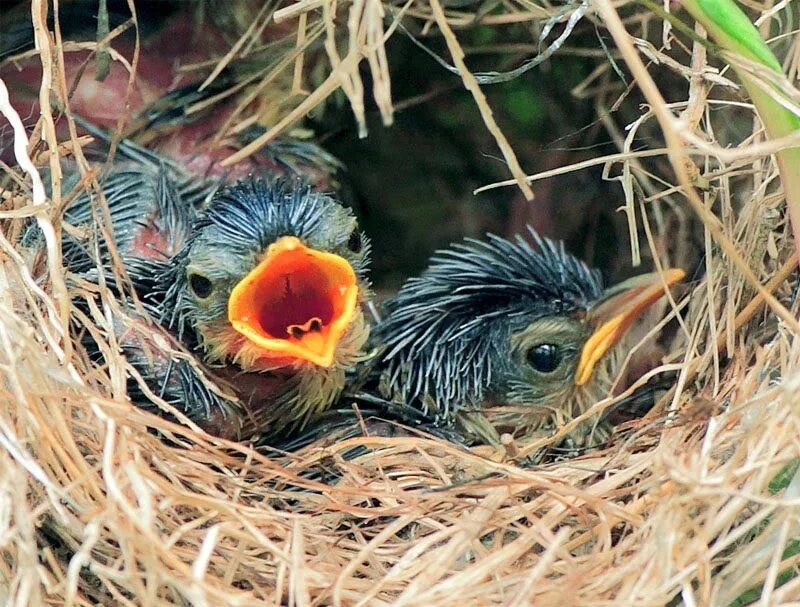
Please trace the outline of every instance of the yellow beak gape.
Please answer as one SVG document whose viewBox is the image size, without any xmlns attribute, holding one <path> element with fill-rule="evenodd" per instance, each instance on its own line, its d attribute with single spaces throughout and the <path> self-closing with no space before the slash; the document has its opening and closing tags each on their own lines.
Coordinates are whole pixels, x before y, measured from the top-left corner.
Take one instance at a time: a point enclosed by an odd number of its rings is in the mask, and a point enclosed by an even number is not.
<svg viewBox="0 0 800 607">
<path fill-rule="evenodd" d="M 297 237 L 285 236 L 270 245 L 263 260 L 233 288 L 228 303 L 228 318 L 235 330 L 264 350 L 264 358 L 279 360 L 292 359 L 308 361 L 321 367 L 329 367 L 333 364 L 335 351 L 353 318 L 356 310 L 358 294 L 357 276 L 349 262 L 337 255 L 308 248 Z"/>
<path fill-rule="evenodd" d="M 591 377 L 595 367 L 602 358 L 621 338 L 641 314 L 666 293 L 667 289 L 684 278 L 685 272 L 680 269 L 669 269 L 662 274 L 654 273 L 638 276 L 623 282 L 608 290 L 602 300 L 589 313 L 589 321 L 600 324 L 584 345 L 575 377 L 575 385 L 584 385 Z"/>
</svg>

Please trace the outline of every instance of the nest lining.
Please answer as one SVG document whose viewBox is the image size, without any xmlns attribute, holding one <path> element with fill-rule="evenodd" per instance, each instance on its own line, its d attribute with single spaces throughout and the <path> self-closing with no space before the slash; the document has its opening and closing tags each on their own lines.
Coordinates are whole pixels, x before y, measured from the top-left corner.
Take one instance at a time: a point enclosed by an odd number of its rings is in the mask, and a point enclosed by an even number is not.
<svg viewBox="0 0 800 607">
<path fill-rule="evenodd" d="M 134 408 L 125 400 L 125 378 L 131 369 L 115 351 L 109 319 L 118 305 L 106 290 L 83 324 L 106 338 L 108 365 L 98 369 L 69 337 L 65 276 L 52 246 L 46 265 L 32 274 L 14 238 L 22 215 L 33 216 L 54 235 L 53 206 L 38 210 L 28 188 L 10 184 L 5 191 L 0 279 L 0 461 L 0 598 L 4 604 L 234 605 L 271 604 L 527 605 L 698 604 L 790 604 L 800 593 L 796 544 L 798 481 L 795 475 L 800 430 L 798 348 L 792 329 L 758 298 L 752 285 L 723 252 L 726 244 L 735 246 L 754 273 L 796 317 L 791 238 L 783 215 L 775 165 L 764 146 L 758 123 L 733 152 L 718 141 L 727 136 L 711 109 L 739 103 L 725 91 L 736 85 L 713 70 L 701 45 L 682 53 L 640 42 L 640 53 L 691 81 L 684 100 L 672 103 L 693 134 L 694 184 L 723 221 L 723 243 L 692 217 L 666 164 L 643 165 L 643 156 L 612 120 L 603 122 L 621 150 L 615 160 L 637 243 L 641 234 L 656 259 L 668 252 L 678 264 L 695 242 L 674 235 L 695 233 L 704 250 L 704 275 L 673 303 L 684 311 L 683 323 L 668 348 L 665 365 L 680 372 L 675 388 L 646 416 L 620 429 L 610 446 L 577 458 L 525 469 L 507 460 L 512 453 L 467 452 L 437 439 L 365 437 L 269 456 Z M 351 70 L 364 55 L 375 77 L 374 93 L 385 116 L 391 116 L 388 69 L 381 55 L 382 14 L 403 10 L 416 19 L 434 21 L 457 57 L 457 33 L 467 17 L 432 2 L 400 7 L 371 1 L 351 9 L 349 24 L 334 23 L 326 3 L 322 18 L 327 25 L 346 29 L 359 52 L 331 60 Z M 359 118 L 363 106 L 355 80 L 325 79 L 315 100 L 341 85 Z M 528 11 L 507 7 L 507 19 L 546 21 L 557 9 L 538 5 Z M 627 135 L 641 130 L 657 137 L 652 111 L 644 107 Z M 50 40 L 40 50 L 46 74 L 53 74 L 54 45 Z M 483 114 L 508 160 L 513 154 L 495 122 Z M 43 137 L 53 151 L 59 149 L 45 121 Z M 658 22 L 626 20 L 630 32 Z M 353 460 L 344 456 L 355 446 L 368 450 Z M 477 90 L 457 59 L 466 87 Z M 275 133 L 293 122 L 294 117 L 277 122 Z M 785 55 L 795 57 L 796 35 Z M 305 2 L 283 10 L 305 11 Z M 612 404 L 606 399 L 590 415 Z M 300 102 L 296 116 L 310 109 Z"/>
</svg>

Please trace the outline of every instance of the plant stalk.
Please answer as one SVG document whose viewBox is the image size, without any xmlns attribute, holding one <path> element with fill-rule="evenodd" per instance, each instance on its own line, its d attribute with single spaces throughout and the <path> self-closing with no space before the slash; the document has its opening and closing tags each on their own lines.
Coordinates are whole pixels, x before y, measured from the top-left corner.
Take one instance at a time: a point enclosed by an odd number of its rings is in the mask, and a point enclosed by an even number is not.
<svg viewBox="0 0 800 607">
<path fill-rule="evenodd" d="M 682 0 L 681 4 L 707 31 L 711 37 L 721 49 L 762 65 L 766 68 L 782 75 L 783 71 L 781 65 L 746 15 L 733 0 Z M 757 80 L 744 70 L 732 65 L 751 98 L 770 139 L 779 139 L 800 131 L 800 117 L 777 102 L 767 89 L 765 83 Z M 800 260 L 800 147 L 792 147 L 777 151 L 776 156 L 794 236 L 796 251 Z"/>
</svg>

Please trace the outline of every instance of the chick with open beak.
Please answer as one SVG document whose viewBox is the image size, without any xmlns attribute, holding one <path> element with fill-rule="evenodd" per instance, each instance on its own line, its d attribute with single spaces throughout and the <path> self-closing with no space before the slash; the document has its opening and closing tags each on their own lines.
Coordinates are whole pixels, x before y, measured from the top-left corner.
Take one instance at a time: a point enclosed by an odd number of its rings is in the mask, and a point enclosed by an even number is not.
<svg viewBox="0 0 800 607">
<path fill-rule="evenodd" d="M 468 240 L 436 254 L 422 276 L 408 280 L 397 295 L 386 303 L 384 319 L 374 328 L 375 341 L 384 347 L 376 362 L 380 375 L 380 390 L 386 398 L 416 406 L 438 426 L 456 427 L 468 440 L 498 444 L 500 435 L 526 436 L 582 414 L 607 391 L 615 372 L 614 348 L 635 320 L 685 274 L 679 269 L 637 277 L 605 290 L 599 273 L 565 252 L 563 245 L 538 236 L 531 230 L 534 248 L 519 236 L 513 242 L 490 234 L 486 241 Z"/>
<path fill-rule="evenodd" d="M 165 323 L 187 342 L 203 353 L 203 359 L 236 388 L 244 410 L 239 435 L 251 435 L 264 429 L 271 433 L 303 424 L 309 417 L 331 405 L 344 387 L 346 370 L 360 360 L 369 331 L 361 306 L 369 292 L 367 273 L 369 249 L 366 237 L 358 230 L 353 212 L 332 198 L 295 183 L 247 179 L 218 191 L 194 224 L 186 244 L 171 261 L 159 282 L 168 287 L 156 308 Z"/>
<path fill-rule="evenodd" d="M 100 277 L 115 290 L 121 302 L 111 330 L 130 364 L 145 383 L 130 379 L 128 393 L 135 405 L 159 412 L 153 394 L 212 434 L 235 439 L 288 432 L 334 402 L 345 385 L 345 372 L 361 359 L 369 331 L 361 306 L 370 294 L 368 279 L 369 245 L 350 209 L 294 178 L 245 178 L 232 185 L 189 176 L 178 163 L 123 140 L 114 163 L 105 175 L 98 164 L 100 185 L 108 210 L 110 232 L 131 283 L 118 281 L 112 269 L 115 257 L 97 218 L 106 216 L 98 206 L 98 193 L 79 190 L 80 173 L 68 168 L 64 191 L 76 186 L 80 192 L 64 211 L 63 259 L 74 277 L 94 283 Z M 45 248 L 38 227 L 32 222 L 21 242 L 33 252 L 33 264 Z M 104 356 L 89 332 L 82 332 L 88 350 L 95 358 Z M 149 313 L 144 315 L 128 299 L 130 284 Z"/>
</svg>

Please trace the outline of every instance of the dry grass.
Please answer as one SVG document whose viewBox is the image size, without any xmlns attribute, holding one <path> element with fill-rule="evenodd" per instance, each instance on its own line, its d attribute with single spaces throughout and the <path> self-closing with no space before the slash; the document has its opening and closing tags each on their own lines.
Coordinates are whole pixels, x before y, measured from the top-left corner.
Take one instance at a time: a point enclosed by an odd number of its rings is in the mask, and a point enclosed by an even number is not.
<svg viewBox="0 0 800 607">
<path fill-rule="evenodd" d="M 654 16 L 605 0 L 596 0 L 586 18 L 606 25 L 618 50 L 609 50 L 617 63 L 628 65 L 636 83 L 615 90 L 614 64 L 601 56 L 597 70 L 575 93 L 595 97 L 599 118 L 620 152 L 598 160 L 622 186 L 624 210 L 630 219 L 633 257 L 638 259 L 640 234 L 656 261 L 678 265 L 691 256 L 691 240 L 674 236 L 696 233 L 703 249 L 704 276 L 668 307 L 686 310 L 663 369 L 680 371 L 675 387 L 648 416 L 629 425 L 607 449 L 532 470 L 424 438 L 363 438 L 274 457 L 203 435 L 133 408 L 125 401 L 126 362 L 109 354 L 107 368 L 95 368 L 68 337 L 66 288 L 56 245 L 58 200 L 43 202 L 41 192 L 10 185 L 3 198 L 0 279 L 0 602 L 9 605 L 198 605 L 488 605 L 729 605 L 749 588 L 764 586 L 748 598 L 762 605 L 798 604 L 800 580 L 779 575 L 797 569 L 799 557 L 785 550 L 797 539 L 800 479 L 789 466 L 800 457 L 800 373 L 795 268 L 776 166 L 758 120 L 752 116 L 752 132 L 731 149 L 725 129 L 732 110 L 753 113 L 726 74 L 711 66 L 705 46 L 696 42 L 685 48 Z M 312 36 L 324 37 L 331 70 L 321 86 L 298 101 L 268 138 L 342 87 L 363 127 L 364 87 L 356 66 L 365 59 L 374 77 L 374 96 L 388 124 L 393 107 L 383 43 L 401 15 L 411 17 L 420 31 L 443 31 L 458 66 L 458 34 L 474 15 L 420 0 L 398 5 L 365 0 L 337 6 L 342 20 L 333 21 L 334 4 L 311 0 L 288 6 L 275 16 L 298 23 L 297 51 L 282 64 L 302 90 L 303 48 Z M 35 216 L 50 238 L 47 270 L 34 277 L 12 241 L 22 216 Z M 789 79 L 796 80 L 800 43 L 784 12 L 786 3 L 753 3 L 766 33 L 780 28 Z M 489 26 L 568 19 L 561 6 L 510 2 L 482 19 Z M 48 87 L 63 94 L 67 89 L 58 70 L 61 47 L 40 29 L 36 32 Z M 685 100 L 666 103 L 650 74 L 662 69 L 688 80 Z M 636 86 L 648 101 L 626 133 L 613 110 L 630 102 Z M 481 111 L 519 183 L 519 166 L 486 105 Z M 105 332 L 116 304 L 106 294 L 88 322 Z M 48 111 L 40 122 L 53 168 L 59 150 Z M 339 478 L 327 485 L 304 473 L 322 466 Z M 370 447 L 369 452 L 349 462 L 342 455 L 355 444 Z M 634 149 L 636 133 L 647 131 L 654 142 L 648 149 Z M 671 43 L 656 45 L 642 33 L 649 28 Z M 247 51 L 245 38 L 232 53 Z M 520 448 L 530 451 L 553 438 Z M 479 92 L 465 72 L 464 84 Z"/>
</svg>

